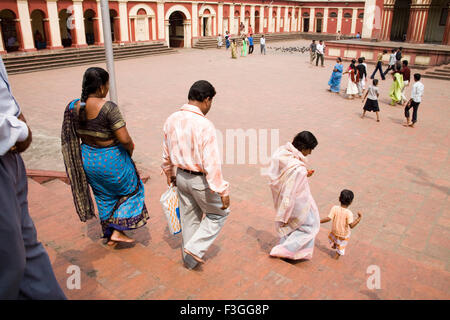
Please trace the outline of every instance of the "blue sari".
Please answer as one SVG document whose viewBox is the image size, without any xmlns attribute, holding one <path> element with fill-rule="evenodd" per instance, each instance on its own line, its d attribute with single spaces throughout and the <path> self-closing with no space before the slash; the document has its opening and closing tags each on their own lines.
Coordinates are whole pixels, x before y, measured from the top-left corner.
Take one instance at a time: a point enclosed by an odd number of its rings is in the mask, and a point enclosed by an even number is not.
<svg viewBox="0 0 450 320">
<path fill-rule="evenodd" d="M 340 86 L 343 70 L 343 65 L 338 63 L 333 67 L 338 71 L 333 71 L 333 72 L 328 83 L 329 87 L 330 85 L 330 90 L 333 92 L 339 93 L 340 91 Z"/>
<path fill-rule="evenodd" d="M 108 147 L 98 147 L 92 146 L 82 143 L 80 147 L 83 171 L 94 194 L 103 231 L 103 238 L 110 238 L 115 229 L 121 231 L 135 229 L 144 225 L 149 218 L 144 200 L 145 196 L 144 185 L 140 178 L 134 163 L 129 154 L 121 144 Z M 69 109 L 73 111 L 76 100 L 70 104 Z"/>
</svg>

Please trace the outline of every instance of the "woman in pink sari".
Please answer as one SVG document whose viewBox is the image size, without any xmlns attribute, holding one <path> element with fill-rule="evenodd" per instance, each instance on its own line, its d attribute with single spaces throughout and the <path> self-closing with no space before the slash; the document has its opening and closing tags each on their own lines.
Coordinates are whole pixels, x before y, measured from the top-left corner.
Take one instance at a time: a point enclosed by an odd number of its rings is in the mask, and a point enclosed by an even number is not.
<svg viewBox="0 0 450 320">
<path fill-rule="evenodd" d="M 278 235 L 281 237 L 280 244 L 271 249 L 270 256 L 284 258 L 295 260 L 312 258 L 315 238 L 320 228 L 320 220 L 318 208 L 311 194 L 307 178 L 313 174 L 314 170 L 307 170 L 306 164 L 307 160 L 306 158 L 318 144 L 317 140 L 312 133 L 305 131 L 301 131 L 294 139 L 292 143 L 288 143 L 278 148 L 272 157 L 268 175 L 271 181 L 270 185 L 273 197 L 276 214 L 276 227 Z"/>
</svg>

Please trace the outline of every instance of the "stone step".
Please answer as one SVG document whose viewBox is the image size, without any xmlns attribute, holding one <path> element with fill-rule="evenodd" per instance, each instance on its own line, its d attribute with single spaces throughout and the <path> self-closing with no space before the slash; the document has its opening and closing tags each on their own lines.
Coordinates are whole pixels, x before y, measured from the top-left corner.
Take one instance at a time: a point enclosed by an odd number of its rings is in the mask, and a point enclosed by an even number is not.
<svg viewBox="0 0 450 320">
<path fill-rule="evenodd" d="M 450 76 L 436 75 L 430 72 L 428 72 L 424 74 L 423 73 L 422 77 L 427 78 L 443 80 L 447 80 L 450 81 Z"/>
<path fill-rule="evenodd" d="M 67 67 L 72 67 L 76 64 L 77 65 L 83 65 L 100 62 L 104 62 L 106 57 L 96 57 L 98 58 L 77 60 L 74 62 L 68 62 L 56 63 L 52 64 L 50 63 L 40 64 L 39 66 L 25 67 L 19 67 L 15 69 L 8 70 L 8 74 L 14 74 L 39 71 L 44 70 L 57 69 Z M 166 50 L 135 53 L 131 53 L 119 56 L 115 56 L 115 60 L 120 60 L 137 58 L 147 56 L 159 55 L 164 54 L 173 54 L 178 52 L 173 50 L 169 50 L 165 49 Z"/>
<path fill-rule="evenodd" d="M 31 54 L 28 56 L 12 57 L 8 57 L 4 59 L 5 66 L 9 74 L 16 74 L 50 69 L 54 69 L 62 67 L 69 67 L 74 65 L 87 64 L 98 62 L 102 62 L 106 61 L 104 47 L 98 47 L 93 49 L 89 48 L 85 49 L 71 50 L 68 52 L 61 51 L 56 53 L 52 52 L 44 54 Z M 163 43 L 158 42 L 139 45 L 131 45 L 120 47 L 114 47 L 114 57 L 116 60 L 133 58 L 151 55 L 155 55 L 175 53 L 178 51 L 164 46 Z"/>
</svg>

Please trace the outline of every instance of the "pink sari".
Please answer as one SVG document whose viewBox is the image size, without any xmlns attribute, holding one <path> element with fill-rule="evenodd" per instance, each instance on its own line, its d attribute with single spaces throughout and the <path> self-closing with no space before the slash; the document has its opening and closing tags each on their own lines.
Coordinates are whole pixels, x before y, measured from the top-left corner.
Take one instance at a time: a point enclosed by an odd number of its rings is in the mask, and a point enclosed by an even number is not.
<svg viewBox="0 0 450 320">
<path fill-rule="evenodd" d="M 286 258 L 295 260 L 302 259 L 311 259 L 313 253 L 315 237 L 320 229 L 320 220 L 318 208 L 311 194 L 307 178 L 306 157 L 289 142 L 279 148 L 272 157 L 271 163 L 268 174 L 271 181 L 270 185 L 273 197 L 276 214 L 276 228 L 278 233 L 281 238 L 280 243 L 271 250 L 270 255 L 275 257 Z"/>
</svg>

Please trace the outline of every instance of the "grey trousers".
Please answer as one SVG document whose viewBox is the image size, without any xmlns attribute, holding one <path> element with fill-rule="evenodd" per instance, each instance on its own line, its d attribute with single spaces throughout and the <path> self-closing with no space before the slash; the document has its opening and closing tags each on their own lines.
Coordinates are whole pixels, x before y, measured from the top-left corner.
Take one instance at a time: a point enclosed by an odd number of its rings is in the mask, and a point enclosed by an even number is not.
<svg viewBox="0 0 450 320">
<path fill-rule="evenodd" d="M 198 257 L 202 258 L 208 249 L 212 244 L 221 230 L 230 211 L 229 208 L 225 210 L 221 210 L 222 204 L 220 196 L 216 193 L 212 192 L 205 177 L 191 174 L 178 169 L 176 179 L 179 201 L 183 243 L 182 248 L 183 259 L 190 268 L 195 267 L 196 263 L 191 260 L 184 252 L 184 248 Z"/>
<path fill-rule="evenodd" d="M 57 300 L 66 298 L 56 279 L 47 253 L 42 245 L 37 239 L 36 229 L 29 215 L 28 208 L 27 194 L 28 190 L 26 173 L 24 164 L 20 155 L 16 153 L 8 153 L 0 158 L 0 300 L 13 299 L 42 299 Z"/>
</svg>

